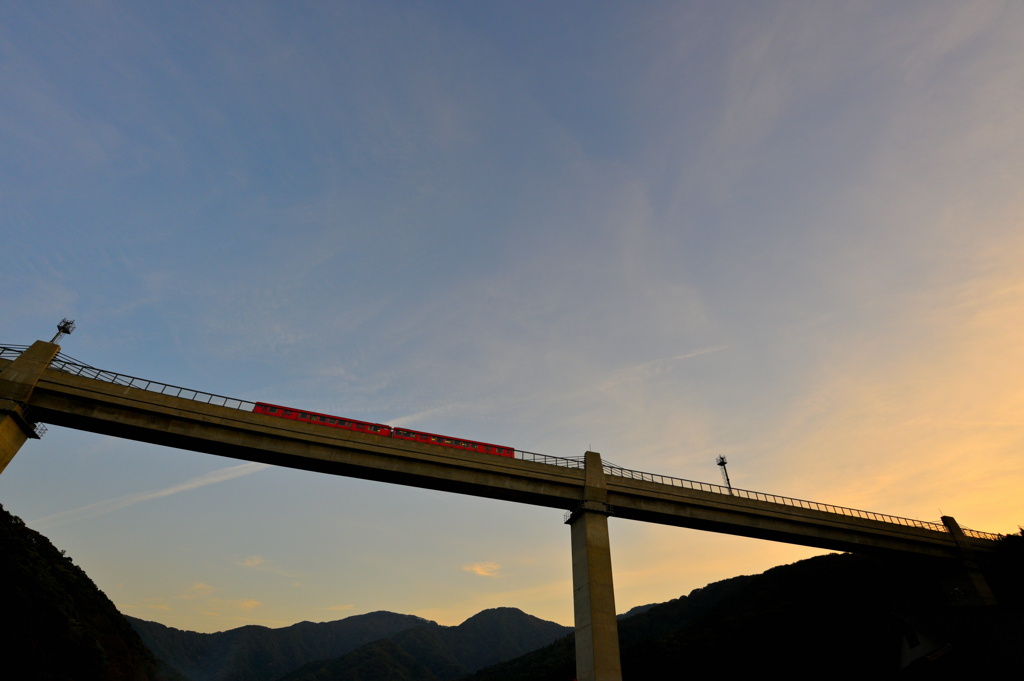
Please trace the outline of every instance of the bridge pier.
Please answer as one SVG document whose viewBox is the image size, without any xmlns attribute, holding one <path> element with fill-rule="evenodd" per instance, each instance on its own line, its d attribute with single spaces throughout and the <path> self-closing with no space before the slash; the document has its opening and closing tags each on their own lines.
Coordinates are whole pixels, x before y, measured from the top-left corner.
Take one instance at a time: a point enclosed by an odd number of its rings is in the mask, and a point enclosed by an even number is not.
<svg viewBox="0 0 1024 681">
<path fill-rule="evenodd" d="M 0 474 L 4 470 L 27 439 L 39 437 L 34 424 L 25 416 L 26 405 L 39 379 L 49 364 L 59 351 L 60 346 L 42 341 L 37 341 L 9 364 L 0 374 Z"/>
<path fill-rule="evenodd" d="M 978 565 L 974 549 L 957 521 L 951 516 L 942 516 L 941 520 L 949 531 L 957 545 L 961 558 L 961 563 L 973 593 L 969 594 L 970 598 L 980 604 L 987 605 L 996 605 L 997 602 L 993 593 Z"/>
<path fill-rule="evenodd" d="M 571 528 L 575 626 L 576 671 L 578 681 L 621 681 L 620 655 L 614 594 L 608 528 L 609 509 L 602 461 L 598 453 L 588 451 L 585 456 L 586 479 L 583 500 L 567 521 Z"/>
</svg>

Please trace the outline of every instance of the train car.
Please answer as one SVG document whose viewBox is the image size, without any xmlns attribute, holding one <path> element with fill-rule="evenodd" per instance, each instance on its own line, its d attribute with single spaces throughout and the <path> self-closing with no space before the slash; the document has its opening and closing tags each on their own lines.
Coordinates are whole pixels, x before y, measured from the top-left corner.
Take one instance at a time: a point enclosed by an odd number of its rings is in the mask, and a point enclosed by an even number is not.
<svg viewBox="0 0 1024 681">
<path fill-rule="evenodd" d="M 391 427 L 387 425 L 365 422 L 324 414 L 301 410 L 264 403 L 256 403 L 253 412 L 270 416 L 330 427 L 391 437 Z"/>
<path fill-rule="evenodd" d="M 459 449 L 500 456 L 514 458 L 514 448 L 454 438 L 399 428 L 392 428 L 392 438 L 421 442 Z"/>
<path fill-rule="evenodd" d="M 254 413 L 330 427 L 374 434 L 394 438 L 431 444 L 458 449 L 500 456 L 514 459 L 514 448 L 495 445 L 406 429 L 394 428 L 388 425 L 365 422 L 259 402 L 254 409 Z"/>
</svg>

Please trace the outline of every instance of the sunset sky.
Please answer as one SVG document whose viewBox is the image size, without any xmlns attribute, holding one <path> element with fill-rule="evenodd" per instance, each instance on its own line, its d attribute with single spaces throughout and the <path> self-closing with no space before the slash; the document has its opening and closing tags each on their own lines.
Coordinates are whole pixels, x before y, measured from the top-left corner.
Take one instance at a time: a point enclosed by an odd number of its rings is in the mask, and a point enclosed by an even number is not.
<svg viewBox="0 0 1024 681">
<path fill-rule="evenodd" d="M 716 456 L 725 454 L 738 487 L 929 520 L 952 514 L 965 527 L 1006 533 L 1024 523 L 1024 2 L 110 2 L 0 3 L 0 345 L 48 340 L 64 315 L 78 321 L 62 352 L 95 366 L 187 387 L 567 456 L 591 449 L 628 468 L 718 483 Z M 508 605 L 563 624 L 572 624 L 570 545 L 560 511 L 275 468 L 51 427 L 44 440 L 28 442 L 0 478 L 0 502 L 67 552 L 125 614 L 197 631 L 329 620 L 380 609 L 456 624 L 482 609 Z M 813 549 L 610 519 L 617 610 L 674 598 L 706 583 L 816 555 Z"/>
</svg>

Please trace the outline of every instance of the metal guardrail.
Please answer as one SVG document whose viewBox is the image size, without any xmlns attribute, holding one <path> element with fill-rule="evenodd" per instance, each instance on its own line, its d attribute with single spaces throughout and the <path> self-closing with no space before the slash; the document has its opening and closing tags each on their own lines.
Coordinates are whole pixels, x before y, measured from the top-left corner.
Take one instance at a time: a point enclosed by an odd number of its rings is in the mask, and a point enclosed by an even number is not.
<svg viewBox="0 0 1024 681">
<path fill-rule="evenodd" d="M 604 469 L 606 474 L 700 491 L 708 492 L 817 511 L 870 520 L 943 532 L 949 532 L 944 524 L 901 517 L 777 495 L 736 488 L 731 488 L 719 485 L 636 471 L 612 465 L 605 464 Z"/>
<path fill-rule="evenodd" d="M 609 462 L 603 462 L 604 474 L 630 479 L 713 493 L 834 514 L 942 532 L 949 532 L 944 524 L 907 518 L 765 493 L 627 469 Z M 152 392 L 251 412 L 256 406 L 255 402 L 248 401 L 138 378 L 95 368 L 58 352 L 49 367 L 67 373 Z M 573 469 L 585 469 L 585 457 L 558 457 L 515 449 L 516 458 Z M 23 345 L 0 346 L 0 359 L 14 359 L 30 346 Z M 1003 535 L 962 528 L 965 535 L 969 537 L 996 541 Z"/>
<path fill-rule="evenodd" d="M 11 345 L 9 346 L 0 346 L 0 359 L 14 359 L 21 355 L 29 346 L 21 345 Z"/>
<path fill-rule="evenodd" d="M 1006 535 L 974 530 L 973 529 L 961 527 L 961 529 L 966 536 L 970 537 L 996 541 Z"/>
<path fill-rule="evenodd" d="M 530 461 L 574 469 L 585 469 L 585 461 L 584 457 L 558 457 L 552 456 L 520 450 L 515 450 L 516 458 L 524 460 Z"/>
<path fill-rule="evenodd" d="M 256 406 L 255 402 L 209 393 L 98 369 L 59 353 L 50 364 L 49 368 L 75 375 L 161 394 L 251 412 Z M 20 355 L 28 346 L 0 346 L 0 359 L 13 359 Z"/>
</svg>

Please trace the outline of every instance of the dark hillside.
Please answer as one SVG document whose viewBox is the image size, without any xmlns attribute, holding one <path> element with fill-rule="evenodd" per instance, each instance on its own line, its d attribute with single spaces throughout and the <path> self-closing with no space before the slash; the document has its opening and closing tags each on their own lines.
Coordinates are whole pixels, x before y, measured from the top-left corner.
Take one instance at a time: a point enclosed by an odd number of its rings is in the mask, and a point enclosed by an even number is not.
<svg viewBox="0 0 1024 681">
<path fill-rule="evenodd" d="M 1004 536 L 999 540 L 995 554 L 983 567 L 990 585 L 1001 604 L 1019 607 L 1024 607 L 1024 528 L 1018 533 Z"/>
<path fill-rule="evenodd" d="M 704 674 L 759 675 L 775 670 L 799 677 L 828 675 L 846 678 L 875 678 L 895 675 L 899 664 L 901 625 L 896 612 L 928 613 L 931 623 L 939 616 L 957 618 L 968 610 L 958 610 L 947 593 L 959 577 L 936 564 L 883 560 L 861 556 L 832 554 L 778 567 L 759 575 L 719 582 L 619 622 L 623 679 L 636 681 Z M 469 678 L 475 681 L 509 681 L 526 678 L 541 681 L 568 681 L 574 678 L 574 647 L 571 635 L 529 655 L 482 670 Z M 990 620 L 997 621 L 995 609 L 989 611 Z M 1013 622 L 1012 616 L 999 616 Z"/>
<path fill-rule="evenodd" d="M 284 677 L 281 681 L 438 681 L 438 677 L 425 665 L 415 659 L 403 650 L 392 639 L 385 639 L 365 645 L 341 658 L 326 663 L 309 665 Z"/>
<path fill-rule="evenodd" d="M 414 616 L 380 611 L 324 623 L 305 622 L 277 629 L 251 625 L 212 634 L 185 631 L 134 618 L 127 618 L 155 655 L 192 681 L 270 681 L 313 661 L 335 658 L 369 642 L 388 637 L 407 629 L 424 625 L 428 621 Z"/>
<path fill-rule="evenodd" d="M 696 589 L 689 595 L 665 603 L 642 606 L 643 612 L 619 618 L 618 624 L 620 645 L 624 652 L 646 641 L 656 640 L 666 636 L 698 618 L 726 598 L 739 591 L 755 577 L 742 576 L 714 583 L 700 589 Z M 552 644 L 516 659 L 481 670 L 469 678 L 475 681 L 501 681 L 517 679 L 529 679 L 539 681 L 565 681 L 575 678 L 575 648 L 573 635 L 570 633 Z"/>
<path fill-rule="evenodd" d="M 113 604 L 72 560 L 54 547 L 45 537 L 31 529 L 0 506 L 0 582 L 3 586 L 3 596 L 0 600 L 0 652 L 5 678 L 62 681 L 134 681 L 157 678 L 157 662 L 140 638 Z"/>
<path fill-rule="evenodd" d="M 945 607 L 948 601 L 942 586 L 942 577 L 909 563 L 890 562 L 861 556 L 832 554 L 774 568 L 752 579 L 743 589 L 725 599 L 699 619 L 668 636 L 632 647 L 623 657 L 624 678 L 639 679 L 670 673 L 683 664 L 695 673 L 713 673 L 726 668 L 737 674 L 780 670 L 799 675 L 823 674 L 862 678 L 893 675 L 898 667 L 898 640 L 893 630 L 894 607 Z"/>
</svg>

